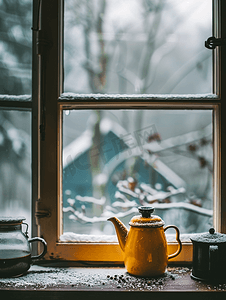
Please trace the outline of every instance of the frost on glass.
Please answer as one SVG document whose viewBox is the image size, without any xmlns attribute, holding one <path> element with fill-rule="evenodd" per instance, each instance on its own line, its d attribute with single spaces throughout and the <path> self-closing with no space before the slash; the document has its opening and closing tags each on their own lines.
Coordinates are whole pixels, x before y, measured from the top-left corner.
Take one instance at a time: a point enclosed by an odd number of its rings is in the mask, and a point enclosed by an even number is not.
<svg viewBox="0 0 226 300">
<path fill-rule="evenodd" d="M 22 217 L 20 216 L 26 217 L 26 222 L 30 225 L 31 223 L 31 130 L 31 112 L 18 111 L 0 110 L 0 216 Z M 29 225 L 29 231 L 31 228 Z"/>
<path fill-rule="evenodd" d="M 205 48 L 204 43 L 207 38 L 212 35 L 212 0 L 192 0 L 188 1 L 174 0 L 83 0 L 65 0 L 64 30 L 64 68 L 65 72 L 64 91 L 78 93 L 160 94 L 199 94 L 212 92 L 212 51 Z"/>
<path fill-rule="evenodd" d="M 7 0 L 1 0 L 0 3 L 0 76 L 0 94 L 12 95 L 31 94 L 31 75 L 32 53 L 31 49 L 32 47 L 32 29 L 31 31 L 32 23 L 32 1 L 30 0 L 11 1 Z"/>
<path fill-rule="evenodd" d="M 177 225 L 182 233 L 191 233 L 207 231 L 212 224 L 213 194 L 212 186 L 213 174 L 213 153 L 212 110 L 130 110 L 122 109 L 118 110 L 63 110 L 63 155 L 62 159 L 63 173 L 62 205 L 63 215 L 63 235 L 60 240 L 94 241 L 98 242 L 111 240 L 115 230 L 107 218 L 115 215 L 127 225 L 132 216 L 138 213 L 137 207 L 142 205 L 155 207 L 155 213 L 163 218 L 167 225 L 172 224 Z"/>
</svg>

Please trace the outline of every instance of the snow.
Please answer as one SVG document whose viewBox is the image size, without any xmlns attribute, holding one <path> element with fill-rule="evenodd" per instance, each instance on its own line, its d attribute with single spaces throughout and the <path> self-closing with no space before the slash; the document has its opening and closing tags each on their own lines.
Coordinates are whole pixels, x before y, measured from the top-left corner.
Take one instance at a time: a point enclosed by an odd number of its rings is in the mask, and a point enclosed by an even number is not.
<svg viewBox="0 0 226 300">
<path fill-rule="evenodd" d="M 115 201 L 112 205 L 113 207 L 124 208 L 136 207 L 137 205 L 136 201 L 132 200 L 134 201 L 130 201 L 128 199 L 125 203 L 117 201 Z"/>
<path fill-rule="evenodd" d="M 67 232 L 62 235 L 61 234 L 60 241 L 63 242 L 78 242 L 95 243 L 114 242 L 118 242 L 116 235 L 94 235 L 82 234 L 78 234 L 71 232 Z"/>
<path fill-rule="evenodd" d="M 23 289 L 42 290 L 46 289 L 67 287 L 77 289 L 86 289 L 90 288 L 97 289 L 105 289 L 103 288 L 111 289 L 136 290 L 161 290 L 167 283 L 172 282 L 176 279 L 180 279 L 185 274 L 190 274 L 190 268 L 169 268 L 161 277 L 155 278 L 145 278 L 132 276 L 126 272 L 125 268 L 114 267 L 110 268 L 85 267 L 68 268 L 32 266 L 28 272 L 22 276 L 15 278 L 0 278 L 0 289 Z"/>
<path fill-rule="evenodd" d="M 211 93 L 207 94 L 138 94 L 140 95 L 132 94 L 128 95 L 118 94 L 84 94 L 68 93 L 64 93 L 60 96 L 59 101 L 64 102 L 66 101 L 70 103 L 71 102 L 76 101 L 88 101 L 95 100 L 99 102 L 101 107 L 101 102 L 103 101 L 110 100 L 114 101 L 113 105 L 112 103 L 107 105 L 108 109 L 112 106 L 113 107 L 118 106 L 117 100 L 122 101 L 122 100 L 129 101 L 134 100 L 153 101 L 157 100 L 158 101 L 168 100 L 167 101 L 173 100 L 171 101 L 186 100 L 190 101 L 197 100 L 215 100 L 219 97 L 216 95 Z M 76 107 L 78 107 L 78 105 L 76 102 Z M 149 103 L 153 105 L 155 103 Z M 131 102 L 130 104 L 129 102 L 130 106 L 131 108 Z"/>
<path fill-rule="evenodd" d="M 91 203 L 99 205 L 104 205 L 106 201 L 106 197 L 102 196 L 104 197 L 101 197 L 101 199 L 97 199 L 93 197 L 86 196 L 82 196 L 78 195 L 76 196 L 76 200 L 83 202 Z"/>
<path fill-rule="evenodd" d="M 9 95 L 0 95 L 0 101 L 16 101 L 20 102 L 22 101 L 27 102 L 31 101 L 31 96 L 29 95 L 21 95 L 17 96 Z"/>
</svg>

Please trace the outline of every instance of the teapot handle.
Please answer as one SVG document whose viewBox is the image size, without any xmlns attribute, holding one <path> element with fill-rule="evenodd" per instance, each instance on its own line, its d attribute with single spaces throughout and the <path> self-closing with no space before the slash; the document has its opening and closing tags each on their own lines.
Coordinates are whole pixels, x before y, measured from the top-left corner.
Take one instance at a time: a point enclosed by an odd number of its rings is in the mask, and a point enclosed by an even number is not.
<svg viewBox="0 0 226 300">
<path fill-rule="evenodd" d="M 47 251 L 47 245 L 46 241 L 43 238 L 38 237 L 32 238 L 27 241 L 30 243 L 37 241 L 42 243 L 44 247 L 44 248 L 41 254 L 37 255 L 38 256 L 33 256 L 31 257 L 32 261 L 42 258 L 46 253 Z"/>
<path fill-rule="evenodd" d="M 174 228 L 176 232 L 176 239 L 179 245 L 179 246 L 176 252 L 172 254 L 168 255 L 168 260 L 173 258 L 177 256 L 181 252 L 182 248 L 182 244 L 180 238 L 180 233 L 178 227 L 177 227 L 174 225 L 168 225 L 170 226 L 166 226 L 164 229 L 164 231 L 165 231 L 170 228 Z"/>
</svg>

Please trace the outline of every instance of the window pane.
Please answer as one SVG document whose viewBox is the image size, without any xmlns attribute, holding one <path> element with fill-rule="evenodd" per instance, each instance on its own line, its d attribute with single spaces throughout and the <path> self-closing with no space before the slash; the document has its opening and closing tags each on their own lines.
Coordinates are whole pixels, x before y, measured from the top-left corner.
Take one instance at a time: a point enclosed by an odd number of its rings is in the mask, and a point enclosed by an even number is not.
<svg viewBox="0 0 226 300">
<path fill-rule="evenodd" d="M 117 216 L 127 225 L 132 216 L 138 212 L 137 207 L 141 205 L 154 206 L 156 214 L 162 217 L 167 225 L 172 224 L 177 225 L 182 233 L 190 233 L 207 231 L 212 224 L 213 197 L 212 182 L 213 175 L 212 122 L 212 110 L 122 110 L 63 110 L 63 229 L 64 233 L 62 239 L 76 239 L 81 240 L 92 237 L 80 236 L 88 234 L 93 235 L 93 240 L 99 240 L 101 234 L 102 241 L 108 239 L 114 232 L 113 226 L 106 221 L 109 216 Z"/>
<path fill-rule="evenodd" d="M 64 92 L 87 93 L 153 94 L 177 94 L 212 93 L 212 51 L 205 48 L 204 42 L 212 33 L 212 0 L 192 0 L 188 1 L 174 0 L 88 0 L 84 1 L 76 0 L 65 0 L 64 43 L 64 63 L 65 77 Z"/>
<path fill-rule="evenodd" d="M 32 18 L 31 7 L 32 9 L 32 1 L 30 0 L 11 1 L 7 0 L 1 0 L 0 3 L 0 72 L 0 94 L 18 95 L 23 94 L 31 94 L 31 68 L 32 54 L 31 50 L 32 44 L 32 34 L 31 30 Z"/>
<path fill-rule="evenodd" d="M 0 216 L 10 216 L 14 217 L 23 216 L 26 218 L 26 222 L 30 225 L 31 224 L 31 113 L 26 111 L 18 111 L 0 110 Z"/>
</svg>

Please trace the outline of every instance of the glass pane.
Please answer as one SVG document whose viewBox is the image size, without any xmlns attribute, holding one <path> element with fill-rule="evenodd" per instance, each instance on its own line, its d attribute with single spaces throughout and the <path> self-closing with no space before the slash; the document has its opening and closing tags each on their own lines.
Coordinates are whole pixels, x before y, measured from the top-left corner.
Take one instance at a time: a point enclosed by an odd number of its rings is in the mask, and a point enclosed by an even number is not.
<svg viewBox="0 0 226 300">
<path fill-rule="evenodd" d="M 26 111 L 18 111 L 0 110 L 0 216 L 10 216 L 15 217 L 22 216 L 26 218 L 26 222 L 31 226 L 31 113 Z M 32 228 L 29 225 L 29 230 Z"/>
<path fill-rule="evenodd" d="M 87 93 L 153 94 L 181 94 L 212 93 L 212 51 L 205 48 L 204 42 L 212 33 L 212 0 L 192 0 L 188 1 L 174 0 L 91 0 L 65 0 L 64 41 L 64 65 L 65 75 L 64 92 Z"/>
<path fill-rule="evenodd" d="M 127 225 L 132 216 L 138 212 L 137 207 L 142 205 L 155 207 L 155 213 L 163 218 L 167 225 L 172 224 L 177 225 L 182 233 L 190 233 L 207 231 L 212 224 L 213 197 L 212 182 L 213 178 L 212 119 L 212 110 L 122 110 L 63 110 L 63 233 L 62 240 L 72 239 L 76 240 L 92 239 L 98 241 L 108 240 L 114 233 L 114 228 L 106 219 L 111 216 L 117 216 Z"/>
<path fill-rule="evenodd" d="M 30 0 L 11 1 L 7 0 L 1 0 L 0 3 L 0 67 L 0 94 L 18 95 L 23 94 L 31 94 L 31 73 L 32 51 L 31 52 L 32 44 L 32 33 L 31 29 L 32 23 L 32 1 Z"/>
</svg>

